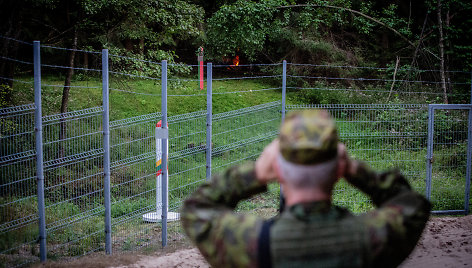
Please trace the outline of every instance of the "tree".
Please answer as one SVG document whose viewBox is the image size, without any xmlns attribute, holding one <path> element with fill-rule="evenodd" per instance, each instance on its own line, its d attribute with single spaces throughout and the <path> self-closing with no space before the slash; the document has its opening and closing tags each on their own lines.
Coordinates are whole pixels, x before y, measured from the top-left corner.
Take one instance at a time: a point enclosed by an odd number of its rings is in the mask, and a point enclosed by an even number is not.
<svg viewBox="0 0 472 268">
<path fill-rule="evenodd" d="M 259 52 L 263 50 L 265 44 L 274 22 L 274 15 L 279 12 L 275 7 L 285 3 L 286 1 L 272 0 L 258 2 L 246 1 L 238 1 L 234 4 L 230 5 L 224 5 L 207 21 L 207 31 L 206 50 L 212 58 L 216 59 L 225 56 L 231 56 L 238 51 L 253 61 Z"/>
<path fill-rule="evenodd" d="M 293 51 L 303 51 L 308 49 L 311 55 L 317 48 L 316 43 L 338 31 L 342 36 L 339 40 L 350 40 L 359 39 L 360 35 L 373 35 L 376 28 L 383 27 L 389 33 L 395 34 L 402 38 L 407 45 L 413 45 L 409 40 L 411 33 L 406 21 L 396 15 L 397 5 L 391 4 L 373 9 L 374 1 L 346 1 L 342 0 L 328 1 L 319 0 L 303 1 L 301 5 L 292 1 L 284 1 L 269 0 L 260 2 L 240 1 L 230 5 L 224 5 L 208 20 L 207 35 L 207 48 L 214 57 L 225 56 L 239 50 L 252 60 L 260 54 L 271 54 L 278 53 L 282 56 L 295 53 Z M 346 32 L 350 33 L 354 37 L 350 37 Z M 264 53 L 267 49 L 272 53 Z M 273 46 L 278 48 L 270 51 Z M 354 9 L 359 7 L 360 11 Z M 285 51 L 280 50 L 285 47 Z"/>
<path fill-rule="evenodd" d="M 17 58 L 18 54 L 19 44 L 8 38 L 20 39 L 23 31 L 23 18 L 28 15 L 23 8 L 24 4 L 19 1 L 6 0 L 2 5 L 2 10 L 8 11 L 0 17 L 0 34 L 5 37 L 0 39 L 0 78 L 0 93 L 1 107 L 6 106 L 11 102 L 12 92 L 14 73 L 16 66 L 15 62 L 8 60 L 4 58 Z"/>
<path fill-rule="evenodd" d="M 7 0 L 1 4 L 2 10 L 9 10 L 8 15 L 2 19 L 1 30 L 0 34 L 22 40 L 40 40 L 42 44 L 57 46 L 74 49 L 69 51 L 67 63 L 69 68 L 65 70 L 61 112 L 67 112 L 68 102 L 68 94 L 73 74 L 73 69 L 77 62 L 75 49 L 100 50 L 107 47 L 113 53 L 154 61 L 160 61 L 164 59 L 172 61 L 177 57 L 173 50 L 179 42 L 186 41 L 190 44 L 202 35 L 204 16 L 204 11 L 201 7 L 184 0 L 165 0 L 161 1 L 149 0 L 73 0 L 69 1 L 49 0 L 32 1 L 34 0 L 16 1 Z M 153 75 L 158 75 L 159 70 L 147 66 L 141 61 L 128 61 L 126 65 L 126 72 L 147 72 Z M 12 78 L 14 65 L 1 62 L 0 67 L 1 75 Z M 9 55 L 14 57 L 12 48 L 8 45 L 8 39 L 1 39 L 2 55 Z"/>
</svg>

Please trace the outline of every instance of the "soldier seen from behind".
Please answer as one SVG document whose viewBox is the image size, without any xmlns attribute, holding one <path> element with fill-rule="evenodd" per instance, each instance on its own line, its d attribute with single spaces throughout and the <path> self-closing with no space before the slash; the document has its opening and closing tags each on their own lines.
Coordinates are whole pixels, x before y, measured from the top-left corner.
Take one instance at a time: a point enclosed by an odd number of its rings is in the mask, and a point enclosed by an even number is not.
<svg viewBox="0 0 472 268">
<path fill-rule="evenodd" d="M 414 248 L 429 217 L 430 203 L 421 195 L 413 191 L 404 177 L 396 170 L 378 174 L 365 164 L 349 157 L 343 144 L 339 142 L 334 121 L 326 111 L 307 110 L 288 114 L 281 127 L 279 137 L 267 146 L 257 161 L 231 167 L 222 174 L 214 176 L 211 181 L 203 185 L 184 202 L 181 216 L 185 231 L 211 265 L 215 267 L 396 267 L 407 257 Z M 267 190 L 267 182 L 280 182 L 286 199 L 286 209 L 273 219 L 265 220 L 253 214 L 235 213 L 234 209 L 240 201 Z M 369 196 L 378 208 L 364 214 L 354 215 L 347 210 L 332 204 L 332 193 L 334 186 L 342 178 Z"/>
</svg>

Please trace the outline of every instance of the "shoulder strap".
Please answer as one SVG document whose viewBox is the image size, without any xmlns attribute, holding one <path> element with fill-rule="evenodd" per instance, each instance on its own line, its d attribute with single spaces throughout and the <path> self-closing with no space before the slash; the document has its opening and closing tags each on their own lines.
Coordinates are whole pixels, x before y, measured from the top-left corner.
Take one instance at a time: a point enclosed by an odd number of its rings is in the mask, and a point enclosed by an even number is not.
<svg viewBox="0 0 472 268">
<path fill-rule="evenodd" d="M 272 266 L 272 262 L 270 250 L 270 228 L 274 221 L 274 219 L 270 219 L 263 222 L 263 223 L 261 231 L 258 242 L 258 263 L 260 268 L 271 268 Z"/>
</svg>

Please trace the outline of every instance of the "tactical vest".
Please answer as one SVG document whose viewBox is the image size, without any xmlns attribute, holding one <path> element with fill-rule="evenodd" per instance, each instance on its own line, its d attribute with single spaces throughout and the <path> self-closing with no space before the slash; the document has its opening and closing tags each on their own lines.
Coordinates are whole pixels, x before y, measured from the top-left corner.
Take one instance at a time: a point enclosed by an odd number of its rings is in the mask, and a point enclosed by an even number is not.
<svg viewBox="0 0 472 268">
<path fill-rule="evenodd" d="M 272 267 L 366 267 L 367 253 L 366 232 L 363 224 L 360 224 L 357 218 L 350 214 L 347 210 L 333 206 L 327 212 L 321 213 L 310 213 L 303 215 L 296 213 L 290 209 L 285 211 L 269 225 L 268 231 L 270 247 L 270 252 Z M 261 242 L 258 247 L 261 249 Z"/>
</svg>

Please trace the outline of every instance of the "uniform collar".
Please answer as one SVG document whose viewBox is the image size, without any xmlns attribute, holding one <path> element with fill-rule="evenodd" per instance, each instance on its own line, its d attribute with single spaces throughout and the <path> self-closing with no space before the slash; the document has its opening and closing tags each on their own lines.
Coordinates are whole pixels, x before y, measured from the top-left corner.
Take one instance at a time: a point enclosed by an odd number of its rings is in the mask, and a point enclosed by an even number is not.
<svg viewBox="0 0 472 268">
<path fill-rule="evenodd" d="M 306 203 L 299 203 L 294 205 L 289 208 L 290 213 L 294 215 L 295 217 L 300 218 L 305 218 L 308 216 L 316 214 L 324 214 L 330 212 L 332 209 L 331 201 L 327 200 L 323 201 L 319 201 Z"/>
</svg>

